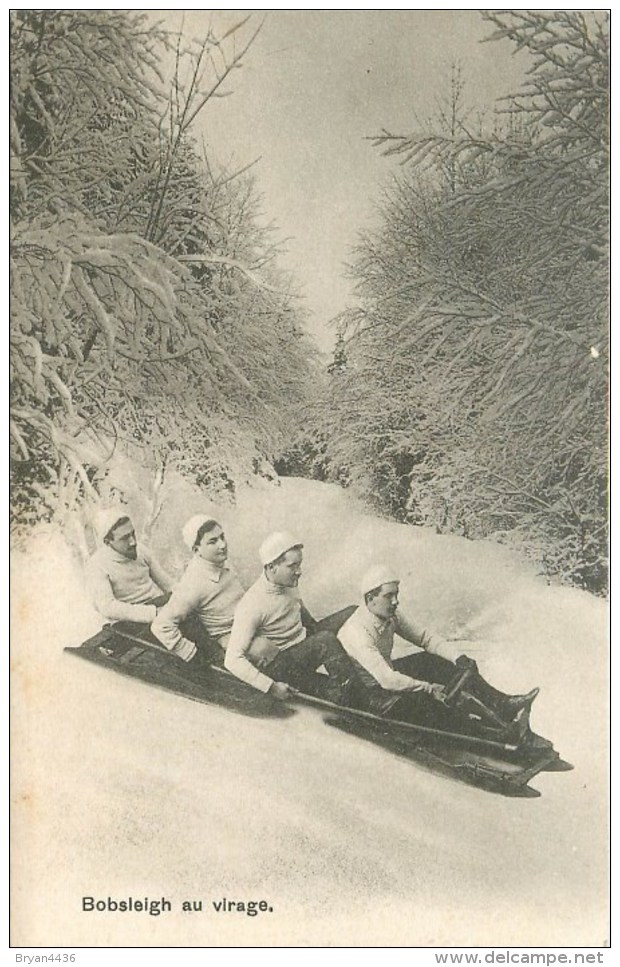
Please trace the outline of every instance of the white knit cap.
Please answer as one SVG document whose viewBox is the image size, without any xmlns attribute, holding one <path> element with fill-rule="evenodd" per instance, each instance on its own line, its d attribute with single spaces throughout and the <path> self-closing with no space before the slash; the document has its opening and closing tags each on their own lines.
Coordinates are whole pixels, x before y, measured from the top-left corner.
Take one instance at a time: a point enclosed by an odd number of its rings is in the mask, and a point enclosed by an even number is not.
<svg viewBox="0 0 620 967">
<path fill-rule="evenodd" d="M 129 518 L 129 512 L 127 507 L 122 505 L 116 505 L 111 507 L 98 510 L 95 519 L 95 527 L 98 538 L 103 542 L 105 538 L 119 521 L 124 518 Z"/>
<path fill-rule="evenodd" d="M 290 549 L 303 547 L 303 544 L 289 532 L 274 532 L 264 540 L 259 549 L 259 558 L 263 567 L 271 563 Z"/>
<path fill-rule="evenodd" d="M 213 518 L 207 515 L 201 514 L 196 514 L 190 518 L 182 528 L 182 533 L 183 541 L 190 550 L 193 550 L 198 533 L 204 524 L 209 523 L 217 524 L 218 522 Z"/>
<path fill-rule="evenodd" d="M 400 579 L 396 572 L 391 568 L 383 564 L 378 564 L 369 568 L 362 577 L 360 584 L 360 589 L 362 596 L 384 584 L 391 583 L 400 583 Z"/>
</svg>

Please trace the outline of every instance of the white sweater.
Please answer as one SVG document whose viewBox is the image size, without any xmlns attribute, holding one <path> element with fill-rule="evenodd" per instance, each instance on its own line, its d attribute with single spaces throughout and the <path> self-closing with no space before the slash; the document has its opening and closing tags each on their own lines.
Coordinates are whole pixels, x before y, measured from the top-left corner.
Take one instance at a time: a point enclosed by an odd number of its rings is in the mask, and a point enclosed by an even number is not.
<svg viewBox="0 0 620 967">
<path fill-rule="evenodd" d="M 246 593 L 237 606 L 225 659 L 225 667 L 243 681 L 264 692 L 268 691 L 273 681 L 269 676 L 260 671 L 250 659 L 267 665 L 279 652 L 305 640 L 306 632 L 301 620 L 301 601 L 297 589 L 280 586 L 270 583 L 263 574 Z"/>
<path fill-rule="evenodd" d="M 170 578 L 145 549 L 139 549 L 136 560 L 131 560 L 119 554 L 108 545 L 102 545 L 91 557 L 86 567 L 86 576 L 87 584 L 93 604 L 103 617 L 110 621 L 120 621 L 151 622 L 156 614 L 156 607 L 152 602 L 161 596 L 170 587 Z"/>
<path fill-rule="evenodd" d="M 361 667 L 360 676 L 369 685 L 377 683 L 385 689 L 392 691 L 429 691 L 429 684 L 396 671 L 393 667 L 391 658 L 395 633 L 424 650 L 453 662 L 463 652 L 458 646 L 438 636 L 431 636 L 399 611 L 395 617 L 385 620 L 378 618 L 363 603 L 343 625 L 338 633 L 338 637 L 345 650 Z"/>
<path fill-rule="evenodd" d="M 193 613 L 197 616 L 209 635 L 225 647 L 232 627 L 235 608 L 244 593 L 244 589 L 235 573 L 228 567 L 219 567 L 194 555 L 166 605 L 161 609 L 151 626 L 152 632 L 164 646 L 175 653 L 195 651 L 193 644 L 183 637 L 180 628 L 181 622 Z"/>
</svg>

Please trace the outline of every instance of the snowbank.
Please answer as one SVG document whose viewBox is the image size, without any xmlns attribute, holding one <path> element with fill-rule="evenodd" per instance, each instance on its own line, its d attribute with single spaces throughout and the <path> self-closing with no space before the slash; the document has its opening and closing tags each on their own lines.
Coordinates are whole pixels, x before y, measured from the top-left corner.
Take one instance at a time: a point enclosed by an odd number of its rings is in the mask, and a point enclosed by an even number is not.
<svg viewBox="0 0 620 967">
<path fill-rule="evenodd" d="M 61 651 L 93 633 L 100 624 L 84 597 L 80 569 L 55 531 L 43 528 L 26 552 L 13 555 L 12 606 L 14 859 L 13 944 L 31 945 L 466 945 L 604 945 L 607 935 L 607 611 L 604 602 L 577 590 L 549 586 L 507 550 L 490 543 L 453 538 L 372 518 L 335 486 L 287 479 L 240 494 L 237 506 L 214 507 L 177 479 L 168 490 L 152 543 L 178 573 L 186 559 L 178 537 L 181 522 L 198 509 L 215 513 L 225 526 L 233 560 L 247 584 L 257 575 L 256 548 L 269 529 L 292 528 L 305 543 L 303 595 L 316 617 L 355 600 L 358 578 L 368 563 L 390 557 L 403 573 L 402 597 L 422 620 L 443 634 L 467 639 L 466 649 L 495 683 L 514 691 L 541 685 L 532 721 L 576 767 L 574 773 L 538 775 L 532 784 L 543 793 L 539 800 L 509 800 L 439 778 L 384 751 L 329 728 L 313 710 L 301 710 L 289 721 L 255 721 L 187 701 L 75 661 Z M 121 897 L 170 897 L 175 909 L 162 915 L 81 912 L 81 896 Z M 268 900 L 275 912 L 254 916 L 216 913 L 209 901 L 223 898 Z M 140 474 L 136 475 L 133 514 L 143 520 Z M 203 913 L 181 913 L 185 898 L 205 900 Z"/>
</svg>

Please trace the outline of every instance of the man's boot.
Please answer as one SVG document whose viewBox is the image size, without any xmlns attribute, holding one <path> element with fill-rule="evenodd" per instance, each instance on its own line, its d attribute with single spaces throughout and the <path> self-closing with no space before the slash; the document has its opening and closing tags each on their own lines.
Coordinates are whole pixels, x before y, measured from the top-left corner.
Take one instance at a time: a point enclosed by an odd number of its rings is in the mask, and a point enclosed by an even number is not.
<svg viewBox="0 0 620 967">
<path fill-rule="evenodd" d="M 523 695 L 507 695 L 492 686 L 480 675 L 476 662 L 468 656 L 462 655 L 456 659 L 455 664 L 460 671 L 468 671 L 469 675 L 465 687 L 475 698 L 506 722 L 512 722 L 521 711 L 527 709 L 528 715 L 532 704 L 539 692 L 538 687 Z"/>
<path fill-rule="evenodd" d="M 526 694 L 520 695 L 507 695 L 492 686 L 476 671 L 469 680 L 467 687 L 477 698 L 508 722 L 512 722 L 521 710 L 527 709 L 528 713 L 534 700 L 539 693 L 539 688 L 535 688 Z"/>
</svg>

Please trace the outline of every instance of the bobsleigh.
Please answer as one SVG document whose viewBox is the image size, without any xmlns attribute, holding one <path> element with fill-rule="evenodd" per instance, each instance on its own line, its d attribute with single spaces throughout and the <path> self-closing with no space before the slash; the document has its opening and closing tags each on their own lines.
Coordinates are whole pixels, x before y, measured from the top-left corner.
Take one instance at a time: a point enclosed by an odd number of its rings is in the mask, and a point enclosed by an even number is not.
<svg viewBox="0 0 620 967">
<path fill-rule="evenodd" d="M 295 714 L 295 704 L 311 706 L 321 711 L 326 724 L 361 740 L 375 744 L 434 773 L 508 796 L 535 797 L 541 794 L 528 784 L 538 773 L 567 771 L 574 768 L 562 759 L 549 740 L 538 735 L 530 728 L 528 717 L 522 718 L 516 730 L 497 720 L 467 691 L 468 670 L 458 673 L 446 687 L 443 702 L 449 716 L 443 715 L 441 728 L 431 720 L 413 722 L 399 716 L 398 702 L 386 714 L 348 705 L 341 705 L 321 697 L 320 687 L 314 695 L 294 690 L 291 702 L 283 702 L 257 691 L 239 680 L 217 663 L 204 663 L 196 670 L 170 653 L 153 638 L 146 627 L 136 633 L 135 627 L 120 623 L 107 626 L 79 646 L 65 648 L 67 653 L 102 667 L 206 705 L 216 705 L 245 716 L 283 719 Z"/>
</svg>

